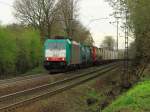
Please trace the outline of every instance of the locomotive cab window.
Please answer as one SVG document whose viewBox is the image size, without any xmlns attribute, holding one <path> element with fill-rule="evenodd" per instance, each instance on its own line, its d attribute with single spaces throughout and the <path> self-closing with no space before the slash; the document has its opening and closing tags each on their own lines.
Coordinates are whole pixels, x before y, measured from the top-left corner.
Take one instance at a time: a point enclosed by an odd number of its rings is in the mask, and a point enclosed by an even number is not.
<svg viewBox="0 0 150 112">
<path fill-rule="evenodd" d="M 48 49 L 52 50 L 56 49 L 54 50 L 58 49 L 56 50 L 61 50 L 65 49 L 65 44 L 63 43 L 49 43 L 48 45 Z"/>
</svg>

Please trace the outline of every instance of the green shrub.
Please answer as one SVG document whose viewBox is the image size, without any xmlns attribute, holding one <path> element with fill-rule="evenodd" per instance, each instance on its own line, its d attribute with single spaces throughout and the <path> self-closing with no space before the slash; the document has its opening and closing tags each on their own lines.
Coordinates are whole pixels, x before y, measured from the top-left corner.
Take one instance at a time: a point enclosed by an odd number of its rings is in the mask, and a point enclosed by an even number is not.
<svg viewBox="0 0 150 112">
<path fill-rule="evenodd" d="M 21 72 L 22 73 L 23 73 L 30 69 L 34 68 L 34 67 L 39 65 L 40 63 L 41 65 L 42 57 L 42 44 L 40 40 L 40 38 L 38 32 L 34 31 L 30 29 L 26 30 L 20 35 L 20 38 L 17 38 L 17 47 L 18 49 L 17 56 L 18 54 L 17 58 L 18 62 L 17 60 L 17 71 Z"/>
<path fill-rule="evenodd" d="M 5 29 L 0 28 L 0 74 L 7 74 L 11 73 L 15 71 L 16 55 L 16 51 L 17 47 L 16 49 L 15 39 L 13 38 L 11 38 L 11 37 L 7 30 Z"/>
<path fill-rule="evenodd" d="M 15 29 L 5 28 L 1 27 L 0 30 L 0 74 L 4 76 L 4 75 L 9 74 L 24 73 L 38 66 L 42 63 L 42 53 L 43 55 L 42 47 L 42 43 L 40 40 L 40 36 L 38 32 L 30 28 L 24 29 Z"/>
</svg>

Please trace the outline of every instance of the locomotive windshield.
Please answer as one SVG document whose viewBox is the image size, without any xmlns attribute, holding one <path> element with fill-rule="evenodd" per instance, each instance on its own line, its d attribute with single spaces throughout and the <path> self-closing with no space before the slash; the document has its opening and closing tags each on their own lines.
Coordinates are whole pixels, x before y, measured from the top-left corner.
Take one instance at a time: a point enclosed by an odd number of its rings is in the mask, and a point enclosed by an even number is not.
<svg viewBox="0 0 150 112">
<path fill-rule="evenodd" d="M 63 43 L 49 43 L 48 45 L 48 49 L 53 50 L 61 50 L 65 49 L 65 44 Z"/>
<path fill-rule="evenodd" d="M 53 43 L 55 42 L 51 43 L 48 43 L 45 54 L 46 57 L 66 57 L 66 47 L 65 43 L 57 42 Z"/>
</svg>

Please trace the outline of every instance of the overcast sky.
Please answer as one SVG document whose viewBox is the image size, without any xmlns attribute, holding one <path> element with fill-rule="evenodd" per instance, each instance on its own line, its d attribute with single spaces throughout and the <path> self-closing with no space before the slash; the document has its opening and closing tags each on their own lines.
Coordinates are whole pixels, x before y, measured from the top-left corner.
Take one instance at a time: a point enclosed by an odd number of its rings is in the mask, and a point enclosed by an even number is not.
<svg viewBox="0 0 150 112">
<path fill-rule="evenodd" d="M 79 14 L 80 14 L 79 18 L 84 25 L 89 29 L 92 34 L 96 46 L 99 46 L 102 41 L 104 37 L 104 36 L 111 35 L 116 39 L 116 29 L 115 24 L 113 25 L 109 23 L 114 20 L 110 19 L 106 19 L 96 20 L 95 19 L 106 18 L 110 18 L 109 16 L 112 12 L 111 6 L 110 8 L 108 4 L 109 3 L 104 2 L 104 0 L 81 0 L 79 3 Z M 15 0 L 0 0 L 0 20 L 2 24 L 7 24 L 12 23 L 16 21 L 12 14 L 13 12 L 13 8 L 11 7 L 14 1 Z M 121 37 L 119 39 L 119 46 L 120 48 L 124 48 L 124 39 L 125 38 Z M 90 22 L 92 21 L 90 20 L 95 20 L 95 21 Z M 122 32 L 121 35 L 123 36 Z"/>
</svg>

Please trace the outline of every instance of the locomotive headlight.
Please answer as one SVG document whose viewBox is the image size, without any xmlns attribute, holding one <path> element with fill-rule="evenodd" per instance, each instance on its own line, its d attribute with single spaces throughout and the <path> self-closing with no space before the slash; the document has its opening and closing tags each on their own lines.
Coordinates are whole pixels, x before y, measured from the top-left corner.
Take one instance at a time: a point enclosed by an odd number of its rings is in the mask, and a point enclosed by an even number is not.
<svg viewBox="0 0 150 112">
<path fill-rule="evenodd" d="M 65 58 L 62 58 L 63 61 L 65 61 Z"/>
</svg>

